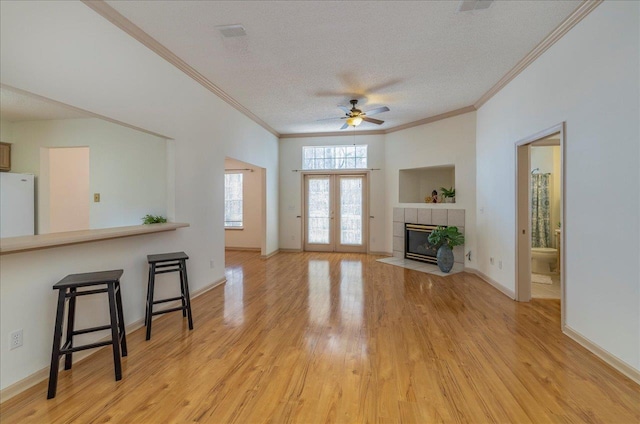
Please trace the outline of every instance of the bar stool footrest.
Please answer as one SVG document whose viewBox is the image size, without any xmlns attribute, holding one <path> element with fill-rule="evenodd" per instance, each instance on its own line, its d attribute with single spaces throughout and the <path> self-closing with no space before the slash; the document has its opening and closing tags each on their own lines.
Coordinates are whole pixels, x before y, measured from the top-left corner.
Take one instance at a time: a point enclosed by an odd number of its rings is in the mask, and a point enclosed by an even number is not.
<svg viewBox="0 0 640 424">
<path fill-rule="evenodd" d="M 154 315 L 158 315 L 171 312 L 183 310 L 186 310 L 186 307 L 179 306 L 179 307 L 170 308 L 160 311 L 155 311 L 151 314 Z"/>
<path fill-rule="evenodd" d="M 99 331 L 109 330 L 111 329 L 111 325 L 103 325 L 105 326 L 101 326 L 84 329 L 78 330 L 73 331 L 72 334 L 73 336 Z"/>
<path fill-rule="evenodd" d="M 181 300 L 185 298 L 182 296 L 178 296 L 176 297 L 170 298 L 154 301 L 153 304 L 165 303 L 167 302 Z"/>
<path fill-rule="evenodd" d="M 91 344 L 73 347 L 69 347 L 70 342 L 65 343 L 65 345 L 60 350 L 60 355 L 62 355 L 79 351 L 96 348 L 114 344 L 112 340 L 101 342 Z"/>
</svg>

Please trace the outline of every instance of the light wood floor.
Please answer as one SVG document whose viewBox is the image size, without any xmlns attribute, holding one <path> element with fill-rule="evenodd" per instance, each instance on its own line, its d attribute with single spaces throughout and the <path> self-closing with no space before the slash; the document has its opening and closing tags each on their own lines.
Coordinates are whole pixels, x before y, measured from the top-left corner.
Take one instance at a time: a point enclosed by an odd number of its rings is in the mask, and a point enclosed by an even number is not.
<svg viewBox="0 0 640 424">
<path fill-rule="evenodd" d="M 283 253 L 264 261 L 255 252 L 228 252 L 228 283 L 193 300 L 195 330 L 189 332 L 180 314 L 168 314 L 156 321 L 152 340 L 145 343 L 143 329 L 128 335 L 129 357 L 124 360 L 123 381 L 114 382 L 110 350 L 104 349 L 61 375 L 56 399 L 46 401 L 46 381 L 1 405 L 2 424 L 35 422 L 200 423 L 318 423 L 322 422 L 367 423 L 497 422 L 502 423 L 638 423 L 640 419 L 640 387 L 616 372 L 560 332 L 558 300 L 536 300 L 528 304 L 515 303 L 472 274 L 462 273 L 444 278 L 376 262 L 376 257 L 363 255 Z"/>
</svg>

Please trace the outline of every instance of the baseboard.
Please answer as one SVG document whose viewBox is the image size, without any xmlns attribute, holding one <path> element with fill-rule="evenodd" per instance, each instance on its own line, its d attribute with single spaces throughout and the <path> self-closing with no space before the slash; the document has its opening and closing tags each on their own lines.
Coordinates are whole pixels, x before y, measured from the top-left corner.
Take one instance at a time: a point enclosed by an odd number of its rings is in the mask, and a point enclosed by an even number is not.
<svg viewBox="0 0 640 424">
<path fill-rule="evenodd" d="M 515 292 L 505 287 L 490 277 L 478 270 L 474 268 L 466 267 L 465 265 L 464 271 L 470 273 L 475 274 L 487 283 L 495 288 L 508 297 L 513 300 L 515 299 Z"/>
<path fill-rule="evenodd" d="M 1 404 L 28 389 L 43 381 L 48 379 L 49 375 L 49 366 L 48 366 L 8 386 L 0 391 L 0 404 Z M 201 295 L 226 282 L 226 278 L 222 278 L 196 291 L 191 294 L 191 299 L 194 299 Z M 74 353 L 74 358 L 73 365 L 78 364 L 96 353 L 100 350 L 108 347 L 108 346 L 99 349 Z M 144 319 L 140 319 L 125 326 L 126 334 L 130 334 L 144 326 Z M 97 342 L 105 341 L 110 338 L 107 336 Z M 64 367 L 60 367 L 60 372 L 64 371 Z M 171 307 L 171 303 L 166 303 Z M 159 318 L 159 315 L 153 319 Z M 176 300 L 175 304 L 178 305 Z"/>
<path fill-rule="evenodd" d="M 43 381 L 48 379 L 49 375 L 49 368 L 48 366 L 11 385 L 0 391 L 0 404 Z M 74 354 L 73 364 L 79 364 L 103 348 L 101 348 L 94 351 L 82 351 Z M 127 335 L 133 332 L 144 326 L 144 320 L 140 319 L 124 327 Z M 103 337 L 95 342 L 100 342 L 108 340 L 108 336 Z M 64 367 L 60 367 L 60 372 L 64 371 Z M 60 359 L 62 362 L 63 358 Z"/>
<path fill-rule="evenodd" d="M 631 366 L 625 362 L 619 359 L 578 332 L 565 324 L 562 330 L 564 334 L 572 339 L 595 355 L 603 361 L 636 383 L 640 385 L 640 371 Z"/>
<path fill-rule="evenodd" d="M 302 252 L 302 249 L 297 249 L 285 248 L 281 248 L 280 247 L 279 252 L 288 253 L 298 253 Z"/>
<path fill-rule="evenodd" d="M 268 259 L 280 253 L 280 251 L 281 250 L 277 249 L 276 250 L 266 255 L 261 255 L 261 258 L 264 259 Z"/>
<path fill-rule="evenodd" d="M 257 247 L 241 247 L 225 246 L 225 250 L 232 251 L 247 251 L 260 252 L 261 250 L 261 248 Z"/>
<path fill-rule="evenodd" d="M 49 371 L 49 367 L 47 367 L 38 371 L 19 381 L 9 386 L 4 389 L 0 390 L 0 404 L 1 404 L 26 390 L 35 385 L 48 378 Z M 44 391 L 43 394 L 44 397 Z"/>
<path fill-rule="evenodd" d="M 393 253 L 385 252 L 369 251 L 368 254 L 373 255 L 384 256 L 389 257 L 393 256 Z"/>
</svg>

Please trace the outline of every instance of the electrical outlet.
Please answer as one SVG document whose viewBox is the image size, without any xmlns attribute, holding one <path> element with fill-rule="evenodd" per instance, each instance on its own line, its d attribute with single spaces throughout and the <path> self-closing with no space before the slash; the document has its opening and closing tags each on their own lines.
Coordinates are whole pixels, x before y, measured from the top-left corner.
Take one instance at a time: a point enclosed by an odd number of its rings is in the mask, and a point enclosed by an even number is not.
<svg viewBox="0 0 640 424">
<path fill-rule="evenodd" d="M 213 269 L 215 267 L 215 263 L 213 259 L 211 259 L 210 262 L 210 268 Z"/>
<path fill-rule="evenodd" d="M 10 333 L 9 345 L 9 349 L 12 350 L 22 346 L 23 344 L 23 331 L 24 330 L 20 329 Z"/>
<path fill-rule="evenodd" d="M 100 202 L 100 193 L 94 193 L 94 202 Z"/>
<path fill-rule="evenodd" d="M 502 269 L 502 260 L 499 260 L 498 265 L 499 269 Z"/>
<path fill-rule="evenodd" d="M 293 235 L 291 235 L 291 240 L 294 241 L 295 241 L 295 236 Z"/>
<path fill-rule="evenodd" d="M 490 257 L 490 264 L 493 265 L 494 265 L 494 258 L 492 257 Z"/>
</svg>

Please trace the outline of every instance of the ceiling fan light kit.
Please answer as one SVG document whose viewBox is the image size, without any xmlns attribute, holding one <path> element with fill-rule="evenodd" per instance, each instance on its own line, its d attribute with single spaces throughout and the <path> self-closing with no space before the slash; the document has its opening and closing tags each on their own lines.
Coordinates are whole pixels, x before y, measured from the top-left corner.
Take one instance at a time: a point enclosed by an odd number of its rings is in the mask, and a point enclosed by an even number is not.
<svg viewBox="0 0 640 424">
<path fill-rule="evenodd" d="M 350 101 L 352 107 L 350 109 L 345 106 L 339 105 L 338 107 L 346 113 L 344 117 L 327 118 L 330 120 L 333 119 L 346 119 L 346 121 L 340 129 L 343 130 L 351 126 L 355 128 L 365 121 L 371 123 L 378 125 L 381 125 L 384 121 L 372 118 L 368 116 L 385 112 L 390 110 L 386 105 L 366 112 L 364 112 L 356 107 L 358 100 L 354 99 Z M 322 119 L 319 121 L 326 120 L 328 119 Z"/>
<path fill-rule="evenodd" d="M 354 116 L 356 117 L 351 117 L 347 119 L 347 124 L 350 126 L 356 127 L 362 123 L 363 122 L 363 118 L 359 116 Z"/>
</svg>

